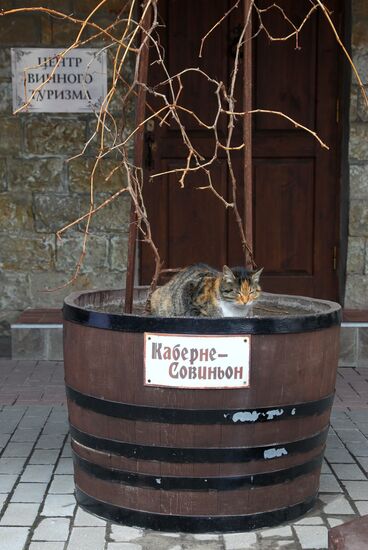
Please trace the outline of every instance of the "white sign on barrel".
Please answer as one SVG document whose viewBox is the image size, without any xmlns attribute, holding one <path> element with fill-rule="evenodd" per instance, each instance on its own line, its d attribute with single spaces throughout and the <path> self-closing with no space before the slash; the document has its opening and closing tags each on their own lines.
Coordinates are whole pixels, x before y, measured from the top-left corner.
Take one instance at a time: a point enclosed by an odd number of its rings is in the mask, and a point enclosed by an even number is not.
<svg viewBox="0 0 368 550">
<path fill-rule="evenodd" d="M 218 389 L 245 388 L 249 387 L 250 336 L 200 336 L 145 333 L 145 377 L 144 384 L 150 386 L 198 389 Z"/>
<path fill-rule="evenodd" d="M 107 77 L 106 52 L 98 49 L 90 49 L 78 48 L 70 50 L 65 56 L 60 55 L 63 50 L 62 48 L 11 48 L 12 68 L 13 108 L 14 112 L 26 104 L 26 110 L 32 112 L 88 112 L 98 110 L 107 94 Z"/>
</svg>

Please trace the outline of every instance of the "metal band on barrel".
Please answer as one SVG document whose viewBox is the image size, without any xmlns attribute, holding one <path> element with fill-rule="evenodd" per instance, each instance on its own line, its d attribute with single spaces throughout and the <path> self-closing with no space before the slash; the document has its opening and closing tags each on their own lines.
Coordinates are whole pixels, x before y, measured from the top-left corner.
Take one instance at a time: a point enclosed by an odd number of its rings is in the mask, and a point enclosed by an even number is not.
<svg viewBox="0 0 368 550">
<path fill-rule="evenodd" d="M 67 385 L 66 390 L 68 398 L 77 405 L 99 414 L 112 417 L 138 421 L 159 422 L 173 424 L 228 424 L 235 425 L 279 421 L 288 418 L 298 418 L 322 414 L 332 406 L 334 393 L 316 401 L 286 405 L 276 405 L 262 408 L 209 410 L 177 409 L 128 404 L 108 400 L 84 394 Z"/>
<path fill-rule="evenodd" d="M 165 462 L 184 463 L 236 463 L 257 460 L 272 460 L 282 457 L 309 451 L 325 444 L 328 431 L 328 426 L 322 431 L 311 437 L 299 440 L 272 445 L 255 447 L 207 448 L 189 448 L 183 447 L 179 448 L 158 446 L 142 445 L 93 436 L 83 432 L 71 425 L 70 430 L 71 436 L 74 441 L 89 448 L 139 460 L 156 460 Z"/>
<path fill-rule="evenodd" d="M 153 529 L 154 530 L 170 532 L 189 532 L 194 533 L 217 532 L 247 531 L 263 527 L 272 527 L 294 519 L 304 514 L 313 507 L 318 495 L 312 496 L 300 503 L 287 507 L 270 511 L 254 514 L 231 516 L 198 516 L 161 514 L 124 508 L 100 501 L 88 495 L 77 487 L 76 492 L 76 501 L 84 508 L 93 514 L 118 523 Z"/>
</svg>

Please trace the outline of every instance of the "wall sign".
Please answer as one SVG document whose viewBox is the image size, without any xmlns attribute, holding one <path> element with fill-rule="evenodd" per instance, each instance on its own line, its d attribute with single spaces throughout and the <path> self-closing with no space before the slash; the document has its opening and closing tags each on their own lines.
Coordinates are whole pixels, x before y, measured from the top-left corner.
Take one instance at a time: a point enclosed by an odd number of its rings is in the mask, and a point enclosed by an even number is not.
<svg viewBox="0 0 368 550">
<path fill-rule="evenodd" d="M 98 49 L 88 49 L 80 48 L 72 50 L 62 59 L 54 74 L 52 72 L 58 60 L 62 48 L 11 48 L 12 70 L 13 110 L 17 110 L 29 100 L 34 92 L 34 96 L 26 111 L 33 112 L 90 112 L 98 109 L 107 93 L 107 76 L 106 51 L 102 52 Z"/>
<path fill-rule="evenodd" d="M 175 335 L 145 333 L 145 351 L 144 355 L 145 363 L 145 385 L 181 388 L 204 389 L 247 388 L 249 384 L 250 336 L 209 336 Z"/>
</svg>

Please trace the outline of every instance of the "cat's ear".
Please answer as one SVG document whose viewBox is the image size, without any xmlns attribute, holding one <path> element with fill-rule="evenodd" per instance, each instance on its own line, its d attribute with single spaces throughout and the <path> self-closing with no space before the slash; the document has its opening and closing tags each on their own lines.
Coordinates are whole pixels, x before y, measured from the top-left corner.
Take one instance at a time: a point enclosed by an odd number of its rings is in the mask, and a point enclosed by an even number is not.
<svg viewBox="0 0 368 550">
<path fill-rule="evenodd" d="M 225 281 L 229 283 L 233 283 L 235 281 L 235 277 L 233 273 L 230 268 L 225 265 L 223 267 L 223 277 Z"/>
<path fill-rule="evenodd" d="M 263 267 L 258 270 L 252 273 L 252 274 L 251 278 L 254 283 L 258 284 L 260 279 L 260 277 L 264 268 Z"/>
</svg>

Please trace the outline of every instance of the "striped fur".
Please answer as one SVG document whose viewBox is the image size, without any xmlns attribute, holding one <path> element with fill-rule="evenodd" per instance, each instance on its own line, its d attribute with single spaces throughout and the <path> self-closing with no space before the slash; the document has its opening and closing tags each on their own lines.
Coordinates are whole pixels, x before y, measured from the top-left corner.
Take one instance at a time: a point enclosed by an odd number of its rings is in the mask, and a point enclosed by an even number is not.
<svg viewBox="0 0 368 550">
<path fill-rule="evenodd" d="M 260 294 L 259 278 L 262 270 L 252 272 L 240 267 L 230 269 L 225 265 L 222 273 L 204 264 L 195 264 L 182 270 L 177 274 L 165 285 L 157 289 L 151 297 L 151 313 L 156 316 L 177 317 L 181 316 L 188 317 L 204 316 L 208 317 L 243 316 L 247 314 L 252 303 Z"/>
</svg>

